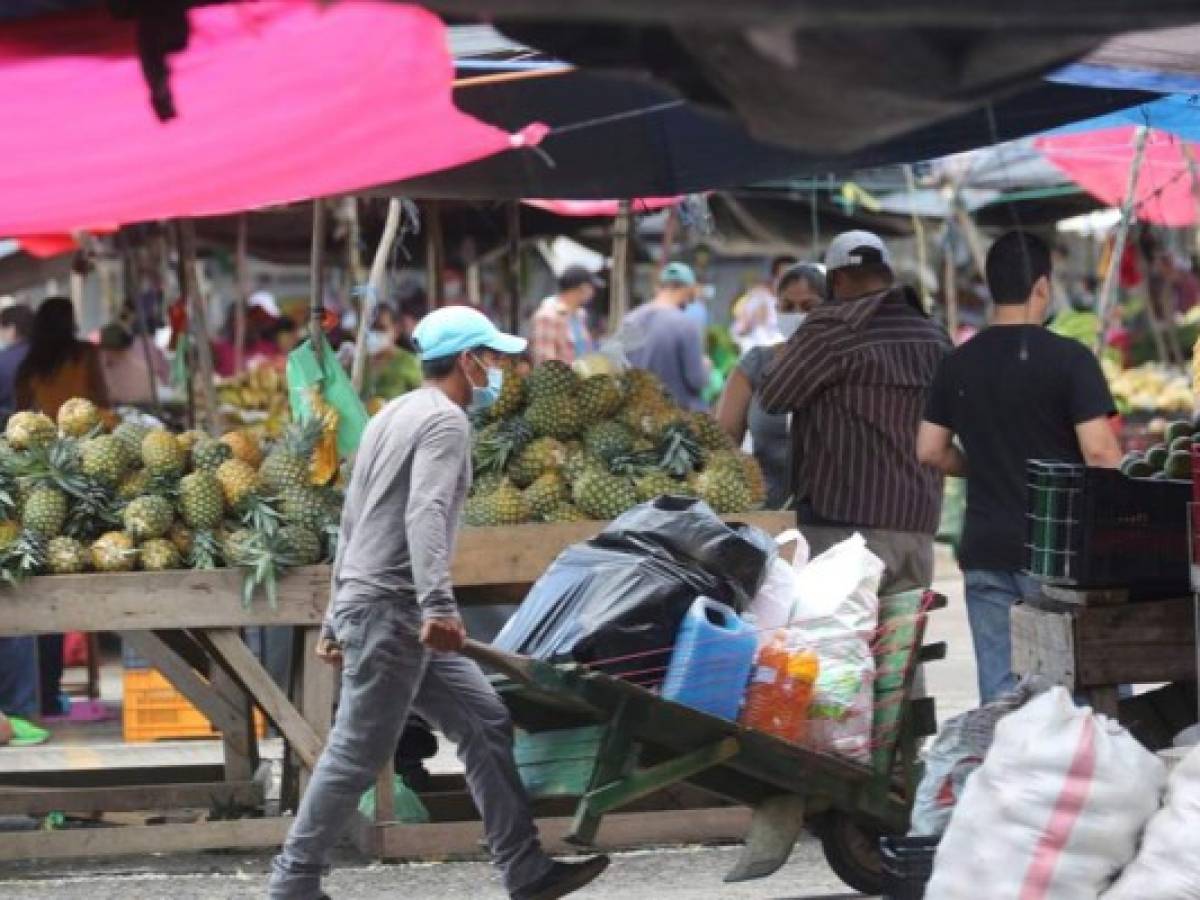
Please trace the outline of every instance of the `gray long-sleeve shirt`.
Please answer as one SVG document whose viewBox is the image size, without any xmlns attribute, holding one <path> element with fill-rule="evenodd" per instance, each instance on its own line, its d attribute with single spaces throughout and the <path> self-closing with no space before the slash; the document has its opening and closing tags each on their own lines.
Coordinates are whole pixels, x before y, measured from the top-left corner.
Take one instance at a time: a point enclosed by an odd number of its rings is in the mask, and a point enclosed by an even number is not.
<svg viewBox="0 0 1200 900">
<path fill-rule="evenodd" d="M 705 364 L 704 339 L 698 324 L 683 311 L 652 302 L 636 309 L 627 316 L 621 328 L 627 357 L 633 366 L 651 371 L 661 380 L 680 407 L 693 410 L 705 408 L 700 395 L 709 378 Z"/>
<path fill-rule="evenodd" d="M 469 448 L 470 426 L 465 413 L 438 388 L 424 387 L 393 400 L 371 419 L 360 444 L 343 509 L 339 547 L 333 575 L 333 604 L 386 601 L 414 605 L 424 619 L 457 615 L 450 577 L 456 530 L 471 480 Z"/>
</svg>

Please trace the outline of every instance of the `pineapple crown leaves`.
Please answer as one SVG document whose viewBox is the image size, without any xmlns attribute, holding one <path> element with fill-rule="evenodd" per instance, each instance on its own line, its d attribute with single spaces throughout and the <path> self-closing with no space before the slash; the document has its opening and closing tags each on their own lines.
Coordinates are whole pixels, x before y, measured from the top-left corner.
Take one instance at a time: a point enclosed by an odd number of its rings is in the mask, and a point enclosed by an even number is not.
<svg viewBox="0 0 1200 900">
<path fill-rule="evenodd" d="M 187 555 L 187 563 L 191 568 L 205 570 L 219 568 L 224 561 L 220 543 L 215 534 L 210 530 L 198 530 L 193 534 L 191 547 Z"/>
<path fill-rule="evenodd" d="M 323 435 L 323 424 L 321 419 L 316 417 L 310 417 L 292 422 L 285 431 L 276 448 L 289 454 L 305 458 L 310 457 Z"/>
<path fill-rule="evenodd" d="M 287 569 L 297 565 L 299 560 L 291 546 L 276 530 L 271 533 L 255 532 L 254 537 L 243 546 L 236 562 L 243 570 L 242 597 L 244 608 L 249 608 L 258 589 L 262 588 L 272 610 L 278 607 L 278 581 Z"/>
<path fill-rule="evenodd" d="M 11 472 L 29 487 L 46 486 L 54 487 L 73 497 L 81 497 L 88 489 L 90 483 L 80 470 L 79 440 L 72 438 L 61 438 L 46 445 L 37 445 L 16 455 Z"/>
<path fill-rule="evenodd" d="M 642 475 L 647 474 L 660 468 L 660 456 L 652 451 L 624 453 L 615 457 L 609 462 L 609 468 L 612 474 L 636 477 Z"/>
<path fill-rule="evenodd" d="M 236 517 L 241 524 L 258 534 L 265 535 L 273 535 L 278 531 L 281 517 L 279 512 L 272 503 L 257 493 L 251 493 L 241 500 L 234 512 Z"/>
<path fill-rule="evenodd" d="M 505 471 L 510 462 L 518 456 L 532 440 L 534 436 L 532 428 L 526 420 L 520 417 L 512 417 L 485 427 L 478 435 L 474 450 L 475 471 L 481 473 Z"/>
<path fill-rule="evenodd" d="M 84 541 L 92 539 L 100 533 L 116 528 L 121 528 L 123 523 L 123 514 L 126 504 L 119 499 L 111 489 L 101 484 L 89 482 L 81 493 L 74 496 L 74 502 L 69 505 L 68 514 L 64 527 L 64 533 L 68 536 Z"/>
<path fill-rule="evenodd" d="M 47 542 L 39 536 L 25 530 L 15 540 L 0 552 L 0 578 L 7 584 L 15 586 L 44 570 L 46 560 Z"/>
<path fill-rule="evenodd" d="M 693 431 L 684 423 L 673 423 L 665 431 L 659 446 L 659 467 L 673 476 L 678 478 L 683 477 L 696 468 L 704 458 L 703 450 Z"/>
</svg>

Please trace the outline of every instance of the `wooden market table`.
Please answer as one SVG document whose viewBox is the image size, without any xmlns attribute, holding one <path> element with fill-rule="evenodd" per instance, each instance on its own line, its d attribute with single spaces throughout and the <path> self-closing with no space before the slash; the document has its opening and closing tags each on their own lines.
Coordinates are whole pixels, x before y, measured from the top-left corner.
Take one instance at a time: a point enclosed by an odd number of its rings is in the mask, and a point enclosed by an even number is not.
<svg viewBox="0 0 1200 900">
<path fill-rule="evenodd" d="M 39 577 L 0 594 L 0 635 L 109 631 L 118 632 L 220 730 L 224 764 L 217 780 L 166 781 L 150 772 L 127 773 L 99 770 L 66 786 L 6 772 L 0 749 L 0 815 L 115 812 L 207 807 L 227 818 L 193 823 L 0 833 L 0 860 L 118 855 L 223 848 L 271 847 L 283 841 L 291 817 L 237 818 L 262 811 L 266 783 L 251 709 L 260 708 L 286 741 L 284 790 L 300 794 L 319 755 L 331 723 L 335 689 L 334 669 L 317 662 L 314 652 L 329 595 L 330 574 L 327 565 L 293 569 L 280 583 L 276 608 L 259 595 L 248 609 L 241 604 L 241 573 L 234 569 Z M 591 522 L 462 529 L 452 572 L 458 603 L 465 607 L 518 602 L 563 548 L 596 535 L 607 523 Z M 382 856 L 397 856 L 389 848 L 404 847 L 406 856 L 426 849 L 434 855 L 468 851 L 479 843 L 478 823 L 435 823 L 423 826 L 399 826 L 391 820 L 390 790 L 380 792 L 376 821 L 363 829 L 367 848 Z M 725 835 L 734 819 L 656 817 L 634 813 L 625 830 L 633 842 L 709 839 Z M 243 627 L 292 626 L 296 628 L 288 690 L 279 687 L 241 637 Z M 728 518 L 778 533 L 795 523 L 791 513 L 753 513 Z"/>
<path fill-rule="evenodd" d="M 1198 671 L 1194 604 L 1192 596 L 1150 600 L 1131 600 L 1128 589 L 1075 590 L 1043 585 L 1039 596 L 1014 608 L 1011 623 L 1013 668 L 1018 675 L 1040 674 L 1084 697 L 1096 711 L 1117 717 L 1120 685 L 1194 682 Z"/>
</svg>

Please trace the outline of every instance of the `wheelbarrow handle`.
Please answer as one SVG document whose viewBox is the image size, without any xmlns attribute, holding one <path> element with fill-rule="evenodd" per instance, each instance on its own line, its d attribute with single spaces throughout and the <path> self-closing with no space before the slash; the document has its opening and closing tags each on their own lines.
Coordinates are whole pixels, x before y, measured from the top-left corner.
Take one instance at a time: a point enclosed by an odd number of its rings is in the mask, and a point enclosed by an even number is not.
<svg viewBox="0 0 1200 900">
<path fill-rule="evenodd" d="M 491 668 L 512 679 L 527 686 L 535 686 L 536 682 L 533 672 L 532 660 L 526 657 L 504 651 L 493 646 L 468 638 L 460 652 L 464 656 L 484 666 Z"/>
</svg>

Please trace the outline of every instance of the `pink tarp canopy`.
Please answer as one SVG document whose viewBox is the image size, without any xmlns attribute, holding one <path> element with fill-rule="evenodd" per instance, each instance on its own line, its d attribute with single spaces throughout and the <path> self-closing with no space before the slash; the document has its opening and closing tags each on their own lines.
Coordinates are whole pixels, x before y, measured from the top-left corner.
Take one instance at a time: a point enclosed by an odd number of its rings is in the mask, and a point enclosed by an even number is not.
<svg viewBox="0 0 1200 900">
<path fill-rule="evenodd" d="M 1136 127 L 1130 126 L 1039 138 L 1036 147 L 1072 180 L 1099 199 L 1113 206 L 1123 204 L 1135 151 Z M 1196 190 L 1184 151 L 1185 144 L 1191 148 L 1195 159 L 1200 160 L 1200 148 L 1168 133 L 1151 129 L 1139 175 L 1135 197 L 1135 217 L 1142 221 L 1172 227 L 1182 227 L 1197 223 Z"/>
<path fill-rule="evenodd" d="M 178 117 L 164 124 L 154 116 L 136 52 L 133 23 L 116 21 L 103 12 L 38 17 L 0 27 L 0 114 L 4 135 L 0 159 L 0 235 L 47 234 L 129 222 L 219 214 L 352 191 L 470 162 L 539 139 L 540 126 L 513 136 L 458 112 L 450 98 L 453 69 L 441 20 L 420 8 L 367 0 L 348 0 L 323 7 L 310 0 L 264 0 L 191 9 L 188 49 L 167 58 Z"/>
<path fill-rule="evenodd" d="M 619 200 L 530 199 L 526 199 L 525 204 L 562 216 L 585 217 L 617 216 L 619 210 Z M 635 198 L 631 202 L 631 210 L 635 213 L 643 213 L 662 209 L 677 205 L 682 197 L 666 197 Z"/>
</svg>

